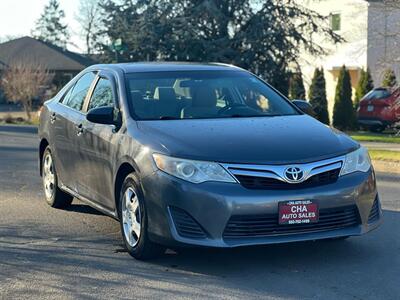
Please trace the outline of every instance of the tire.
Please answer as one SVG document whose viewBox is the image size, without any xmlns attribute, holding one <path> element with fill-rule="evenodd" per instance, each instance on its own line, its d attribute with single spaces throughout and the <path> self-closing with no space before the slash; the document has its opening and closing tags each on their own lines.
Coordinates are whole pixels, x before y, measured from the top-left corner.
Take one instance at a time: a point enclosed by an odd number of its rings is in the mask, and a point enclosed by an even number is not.
<svg viewBox="0 0 400 300">
<path fill-rule="evenodd" d="M 375 133 L 379 133 L 383 132 L 386 128 L 386 126 L 380 125 L 382 126 L 378 125 L 376 126 L 372 126 L 370 127 L 370 131 Z"/>
<path fill-rule="evenodd" d="M 45 199 L 48 205 L 54 208 L 66 208 L 71 204 L 73 200 L 72 196 L 62 191 L 58 186 L 58 179 L 54 162 L 53 157 L 51 151 L 49 147 L 47 147 L 44 152 L 42 159 L 42 177 L 43 187 L 45 194 Z"/>
<path fill-rule="evenodd" d="M 149 225 L 145 200 L 138 179 L 135 174 L 132 173 L 126 177 L 122 186 L 118 204 L 118 212 L 121 229 L 121 232 L 125 247 L 130 255 L 136 259 L 141 260 L 147 260 L 162 255 L 165 251 L 165 247 L 162 246 L 151 241 L 148 236 L 148 229 Z"/>
</svg>

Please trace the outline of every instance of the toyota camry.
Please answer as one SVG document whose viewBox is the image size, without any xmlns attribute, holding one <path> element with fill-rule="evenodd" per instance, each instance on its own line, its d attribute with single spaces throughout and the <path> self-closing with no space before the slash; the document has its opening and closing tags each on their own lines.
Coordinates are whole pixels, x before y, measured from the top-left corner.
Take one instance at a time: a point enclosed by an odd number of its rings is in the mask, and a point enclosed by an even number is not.
<svg viewBox="0 0 400 300">
<path fill-rule="evenodd" d="M 381 211 L 374 173 L 367 150 L 343 133 L 323 124 L 303 112 L 306 103 L 291 102 L 260 78 L 238 67 L 220 64 L 171 63 L 129 63 L 91 66 L 76 76 L 52 99 L 46 102 L 41 112 L 39 158 L 45 198 L 50 206 L 60 208 L 70 205 L 74 197 L 119 221 L 123 240 L 129 253 L 135 258 L 145 259 L 161 253 L 168 247 L 199 246 L 221 248 L 326 239 L 341 239 L 366 233 L 376 228 L 381 222 Z"/>
</svg>

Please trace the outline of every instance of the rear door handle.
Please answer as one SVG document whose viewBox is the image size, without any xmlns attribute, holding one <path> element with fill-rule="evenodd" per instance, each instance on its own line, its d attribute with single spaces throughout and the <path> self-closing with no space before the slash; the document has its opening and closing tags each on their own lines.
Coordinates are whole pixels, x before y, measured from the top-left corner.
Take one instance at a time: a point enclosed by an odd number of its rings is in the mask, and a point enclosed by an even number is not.
<svg viewBox="0 0 400 300">
<path fill-rule="evenodd" d="M 56 120 L 56 113 L 52 113 L 50 117 L 50 121 L 53 125 Z"/>
<path fill-rule="evenodd" d="M 81 124 L 77 125 L 76 126 L 76 132 L 78 136 L 82 135 L 83 131 L 84 131 L 83 129 L 83 125 Z"/>
</svg>

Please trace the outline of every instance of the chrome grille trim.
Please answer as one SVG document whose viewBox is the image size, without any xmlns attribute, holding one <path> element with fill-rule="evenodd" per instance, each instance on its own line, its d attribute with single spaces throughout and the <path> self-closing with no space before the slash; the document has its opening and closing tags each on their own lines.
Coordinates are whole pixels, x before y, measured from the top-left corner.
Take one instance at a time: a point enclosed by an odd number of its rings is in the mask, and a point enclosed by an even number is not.
<svg viewBox="0 0 400 300">
<path fill-rule="evenodd" d="M 250 176 L 268 178 L 279 180 L 287 183 L 296 184 L 300 183 L 305 181 L 313 176 L 329 171 L 337 169 L 341 169 L 343 165 L 345 160 L 345 156 L 342 156 L 334 158 L 310 163 L 302 164 L 269 165 L 240 164 L 220 164 L 238 181 L 235 175 Z M 287 168 L 295 166 L 300 167 L 304 172 L 304 176 L 302 180 L 298 182 L 294 183 L 289 181 L 285 179 L 284 173 Z"/>
</svg>

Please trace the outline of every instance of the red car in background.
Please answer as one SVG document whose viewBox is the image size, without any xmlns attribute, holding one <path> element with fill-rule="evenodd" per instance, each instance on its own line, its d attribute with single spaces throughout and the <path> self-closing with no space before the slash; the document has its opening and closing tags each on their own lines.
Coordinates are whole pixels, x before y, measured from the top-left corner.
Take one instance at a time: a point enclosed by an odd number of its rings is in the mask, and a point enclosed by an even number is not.
<svg viewBox="0 0 400 300">
<path fill-rule="evenodd" d="M 380 132 L 387 128 L 392 126 L 400 121 L 400 88 L 376 88 L 371 91 L 362 98 L 357 112 L 358 118 L 358 122 L 360 126 L 376 132 Z"/>
</svg>

